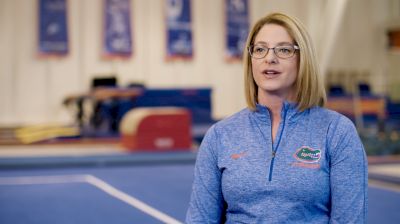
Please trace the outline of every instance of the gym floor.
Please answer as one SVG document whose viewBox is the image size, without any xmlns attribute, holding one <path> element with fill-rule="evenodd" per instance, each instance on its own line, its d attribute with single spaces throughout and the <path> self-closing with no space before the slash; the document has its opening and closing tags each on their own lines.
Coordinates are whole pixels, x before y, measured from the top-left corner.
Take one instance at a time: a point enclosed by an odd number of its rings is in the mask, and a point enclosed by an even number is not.
<svg viewBox="0 0 400 224">
<path fill-rule="evenodd" d="M 15 147 L 17 146 L 0 146 L 0 223 L 5 224 L 32 223 L 30 224 L 65 223 L 122 223 L 183 223 L 190 195 L 195 157 L 195 153 L 189 151 L 185 152 L 153 153 L 126 153 L 118 145 L 108 144 L 99 146 L 85 145 Z M 391 162 L 390 163 L 370 165 L 369 204 L 368 223 L 400 223 L 400 214 L 398 210 L 400 203 L 400 164 Z"/>
</svg>

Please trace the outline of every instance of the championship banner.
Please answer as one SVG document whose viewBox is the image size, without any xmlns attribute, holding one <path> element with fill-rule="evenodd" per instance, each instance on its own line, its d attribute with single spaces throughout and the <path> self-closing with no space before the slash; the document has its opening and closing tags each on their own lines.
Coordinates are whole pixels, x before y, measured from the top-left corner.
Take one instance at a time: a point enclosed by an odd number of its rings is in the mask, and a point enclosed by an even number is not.
<svg viewBox="0 0 400 224">
<path fill-rule="evenodd" d="M 67 9 L 67 4 L 66 0 L 39 0 L 39 16 L 38 14 L 39 20 L 38 24 L 39 32 L 38 44 L 39 46 L 39 53 L 45 55 L 56 55 L 60 56 L 68 54 L 68 44 Z"/>
<path fill-rule="evenodd" d="M 246 40 L 249 30 L 249 5 L 248 0 L 225 0 L 226 3 L 225 8 L 225 16 L 226 20 L 225 23 L 226 29 L 225 44 L 226 42 L 225 54 L 228 60 L 232 60 L 241 59 L 242 55 L 244 49 L 246 44 Z"/>
<path fill-rule="evenodd" d="M 103 40 L 103 52 L 105 56 L 116 57 L 130 57 L 132 54 L 132 42 L 131 25 L 130 0 L 104 0 Z"/>
<path fill-rule="evenodd" d="M 192 58 L 193 56 L 192 26 L 191 23 L 191 0 L 166 0 L 166 5 L 165 9 L 166 13 L 167 41 L 167 58 Z"/>
</svg>

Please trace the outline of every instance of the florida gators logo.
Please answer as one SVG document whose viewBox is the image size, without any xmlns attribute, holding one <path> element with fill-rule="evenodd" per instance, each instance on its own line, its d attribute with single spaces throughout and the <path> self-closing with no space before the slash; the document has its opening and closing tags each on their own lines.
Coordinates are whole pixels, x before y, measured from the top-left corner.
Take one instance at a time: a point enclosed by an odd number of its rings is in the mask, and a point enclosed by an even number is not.
<svg viewBox="0 0 400 224">
<path fill-rule="evenodd" d="M 293 155 L 295 159 L 301 162 L 306 163 L 318 163 L 321 158 L 321 150 L 317 149 L 313 149 L 309 147 L 305 146 L 303 146 L 296 150 L 295 154 Z"/>
</svg>

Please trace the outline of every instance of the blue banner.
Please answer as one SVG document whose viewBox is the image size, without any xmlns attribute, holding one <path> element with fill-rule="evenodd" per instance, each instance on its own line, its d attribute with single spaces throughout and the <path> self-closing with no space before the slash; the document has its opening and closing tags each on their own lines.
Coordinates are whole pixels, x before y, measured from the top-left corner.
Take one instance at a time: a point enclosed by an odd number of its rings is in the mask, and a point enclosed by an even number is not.
<svg viewBox="0 0 400 224">
<path fill-rule="evenodd" d="M 249 7 L 248 0 L 226 0 L 226 5 L 225 9 L 226 19 L 225 23 L 226 27 L 226 49 L 226 55 L 228 59 L 241 59 L 243 51 L 246 44 L 246 40 L 249 30 Z"/>
<path fill-rule="evenodd" d="M 132 52 L 131 20 L 130 5 L 130 0 L 104 0 L 104 41 L 103 50 L 105 55 L 110 56 L 118 56 L 127 57 L 131 56 Z"/>
<path fill-rule="evenodd" d="M 40 0 L 39 3 L 39 52 L 46 55 L 64 55 L 68 53 L 68 40 L 67 17 L 67 5 L 66 0 Z"/>
<path fill-rule="evenodd" d="M 166 12 L 167 20 L 166 24 L 167 28 L 167 58 L 191 58 L 193 55 L 192 28 L 191 23 L 191 4 L 190 0 L 166 0 Z"/>
</svg>

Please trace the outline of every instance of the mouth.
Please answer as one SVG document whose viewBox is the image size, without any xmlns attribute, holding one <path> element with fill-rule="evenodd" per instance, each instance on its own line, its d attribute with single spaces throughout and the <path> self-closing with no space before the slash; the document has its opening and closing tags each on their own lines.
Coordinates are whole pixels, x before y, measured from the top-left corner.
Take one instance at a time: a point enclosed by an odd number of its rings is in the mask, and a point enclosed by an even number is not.
<svg viewBox="0 0 400 224">
<path fill-rule="evenodd" d="M 263 70 L 262 74 L 266 75 L 267 76 L 275 76 L 280 74 L 282 73 L 276 70 L 268 69 L 265 70 Z"/>
</svg>

